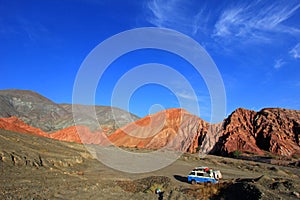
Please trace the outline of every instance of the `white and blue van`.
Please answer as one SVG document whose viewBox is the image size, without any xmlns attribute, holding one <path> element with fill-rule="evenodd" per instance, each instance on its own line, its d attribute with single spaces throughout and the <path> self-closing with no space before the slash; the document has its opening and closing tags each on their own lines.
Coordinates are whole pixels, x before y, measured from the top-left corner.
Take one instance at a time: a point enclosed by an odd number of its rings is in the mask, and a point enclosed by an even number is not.
<svg viewBox="0 0 300 200">
<path fill-rule="evenodd" d="M 222 178 L 221 172 L 218 170 L 213 170 L 207 167 L 197 167 L 192 170 L 188 176 L 188 182 L 193 183 L 191 184 L 202 183 L 218 183 L 219 179 Z"/>
</svg>

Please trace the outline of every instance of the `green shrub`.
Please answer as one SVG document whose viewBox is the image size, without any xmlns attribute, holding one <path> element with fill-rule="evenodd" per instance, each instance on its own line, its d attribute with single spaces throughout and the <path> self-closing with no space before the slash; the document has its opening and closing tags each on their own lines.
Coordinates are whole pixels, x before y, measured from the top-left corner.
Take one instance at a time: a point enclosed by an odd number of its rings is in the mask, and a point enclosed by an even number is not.
<svg viewBox="0 0 300 200">
<path fill-rule="evenodd" d="M 240 150 L 236 150 L 232 152 L 232 157 L 237 158 L 241 156 L 242 152 Z"/>
</svg>

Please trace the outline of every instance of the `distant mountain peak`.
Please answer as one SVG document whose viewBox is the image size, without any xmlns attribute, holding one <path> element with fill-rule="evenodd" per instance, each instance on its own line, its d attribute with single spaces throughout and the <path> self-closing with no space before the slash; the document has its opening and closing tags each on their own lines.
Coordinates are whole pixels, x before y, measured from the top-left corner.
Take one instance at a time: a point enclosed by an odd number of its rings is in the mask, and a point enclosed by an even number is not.
<svg viewBox="0 0 300 200">
<path fill-rule="evenodd" d="M 49 99 L 33 91 L 27 90 L 19 90 L 13 89 L 11 90 L 0 90 L 0 117 L 5 118 L 13 116 L 17 117 L 26 123 L 34 127 L 37 127 L 47 132 L 51 132 L 63 129 L 64 128 L 75 125 L 73 117 L 72 104 L 57 104 Z M 100 128 L 109 129 L 108 133 L 115 131 L 119 126 L 123 126 L 132 121 L 139 119 L 138 117 L 121 109 L 105 106 L 92 106 L 94 108 L 98 119 L 93 119 L 90 115 L 90 113 L 85 112 L 81 112 L 81 119 L 76 121 L 76 125 L 84 125 L 93 130 Z M 87 110 L 87 108 L 91 106 L 86 106 L 82 105 L 82 111 Z M 117 110 L 118 115 L 114 116 L 113 110 Z M 114 121 L 118 119 L 118 124 Z M 124 116 L 130 116 L 128 117 L 122 117 Z"/>
<path fill-rule="evenodd" d="M 151 149 L 156 149 L 165 148 L 179 151 L 195 153 L 199 150 L 203 153 L 212 153 L 222 155 L 229 155 L 234 152 L 238 151 L 261 155 L 268 153 L 286 156 L 292 156 L 294 153 L 300 155 L 300 111 L 281 108 L 264 108 L 257 112 L 243 108 L 239 108 L 232 112 L 222 123 L 216 124 L 210 124 L 207 122 L 181 108 L 172 108 L 152 114 L 140 119 L 138 117 L 120 109 L 107 106 L 93 106 L 75 105 L 77 109 L 73 110 L 71 104 L 57 104 L 33 91 L 11 90 L 2 90 L 0 93 L 0 119 L 0 128 L 24 133 L 37 134 L 41 136 L 67 141 L 108 145 L 106 138 L 113 144 L 117 146 L 133 147 Z M 72 112 L 78 112 L 80 119 L 74 123 Z M 95 113 L 98 119 L 94 119 L 90 112 L 91 108 Z"/>
</svg>

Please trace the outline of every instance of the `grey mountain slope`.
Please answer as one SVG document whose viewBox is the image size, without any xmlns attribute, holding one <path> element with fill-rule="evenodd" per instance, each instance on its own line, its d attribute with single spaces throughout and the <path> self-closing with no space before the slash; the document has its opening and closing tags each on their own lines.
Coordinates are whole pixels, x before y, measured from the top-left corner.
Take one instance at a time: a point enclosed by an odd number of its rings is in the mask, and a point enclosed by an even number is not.
<svg viewBox="0 0 300 200">
<path fill-rule="evenodd" d="M 12 116 L 16 116 L 28 124 L 34 127 L 40 128 L 46 132 L 50 132 L 62 129 L 70 126 L 75 125 L 73 117 L 72 106 L 71 104 L 57 104 L 35 92 L 26 90 L 0 90 L 0 117 L 3 118 Z M 120 109 L 107 106 L 96 106 L 74 105 L 75 107 L 76 125 L 85 125 L 94 130 L 99 128 L 99 125 L 102 128 L 107 129 L 107 133 L 111 133 L 118 128 L 138 119 L 139 117 Z M 97 120 L 91 115 L 91 111 L 96 112 Z"/>
</svg>

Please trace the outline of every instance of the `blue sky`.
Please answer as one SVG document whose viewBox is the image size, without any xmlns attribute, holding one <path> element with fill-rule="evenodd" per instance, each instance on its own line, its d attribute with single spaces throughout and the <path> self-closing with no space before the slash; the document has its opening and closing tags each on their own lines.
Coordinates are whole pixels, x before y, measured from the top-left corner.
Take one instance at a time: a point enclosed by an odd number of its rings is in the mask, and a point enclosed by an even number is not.
<svg viewBox="0 0 300 200">
<path fill-rule="evenodd" d="M 300 110 L 300 0 L 233 1 L 225 0 L 190 1 L 168 0 L 164 1 L 156 0 L 127 1 L 105 0 L 100 1 L 94 0 L 58 0 L 44 1 L 36 0 L 18 1 L 0 0 L 0 62 L 1 70 L 0 89 L 6 89 L 13 88 L 34 90 L 58 103 L 71 103 L 73 86 L 76 76 L 81 64 L 90 51 L 96 47 L 99 43 L 116 34 L 130 29 L 142 27 L 157 27 L 174 29 L 191 37 L 204 47 L 216 64 L 223 79 L 226 92 L 226 102 L 227 111 L 225 115 L 240 107 L 257 110 L 266 107 L 280 107 Z M 167 52 L 150 49 L 133 52 L 118 59 L 110 66 L 100 81 L 96 94 L 96 104 L 103 105 L 110 105 L 113 87 L 124 73 L 138 65 L 152 62 L 165 64 L 179 71 L 192 85 L 197 97 L 200 109 L 200 117 L 209 121 L 211 112 L 211 105 L 209 92 L 200 75 L 196 73 L 192 66 L 182 58 Z M 189 102 L 191 96 L 183 89 L 174 94 L 167 88 L 152 83 L 141 87 L 133 93 L 126 109 L 142 117 L 163 108 L 179 107 L 178 96 Z M 187 111 L 194 112 L 192 108 L 186 107 Z"/>
</svg>

